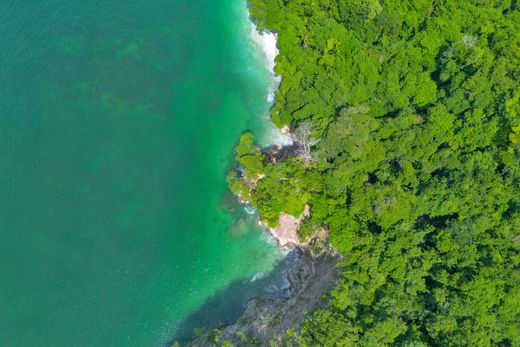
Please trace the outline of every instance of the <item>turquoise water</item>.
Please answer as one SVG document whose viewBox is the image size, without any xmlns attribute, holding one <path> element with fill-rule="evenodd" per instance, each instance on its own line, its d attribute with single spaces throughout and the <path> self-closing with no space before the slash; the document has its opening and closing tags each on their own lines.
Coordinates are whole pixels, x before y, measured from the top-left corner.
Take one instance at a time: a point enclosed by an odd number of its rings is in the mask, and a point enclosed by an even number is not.
<svg viewBox="0 0 520 347">
<path fill-rule="evenodd" d="M 264 116 L 270 107 L 265 98 L 270 79 L 261 56 L 248 39 L 249 29 L 244 0 L 142 0 L 93 2 L 85 0 L 64 1 L 54 0 L 31 1 L 1 0 L 0 15 L 0 346 L 160 346 L 172 340 L 185 319 L 216 293 L 225 290 L 233 282 L 249 280 L 256 273 L 270 271 L 281 256 L 265 235 L 231 198 L 226 197 L 225 173 L 233 156 L 233 147 L 242 131 L 249 129 L 260 135 L 267 131 Z"/>
</svg>

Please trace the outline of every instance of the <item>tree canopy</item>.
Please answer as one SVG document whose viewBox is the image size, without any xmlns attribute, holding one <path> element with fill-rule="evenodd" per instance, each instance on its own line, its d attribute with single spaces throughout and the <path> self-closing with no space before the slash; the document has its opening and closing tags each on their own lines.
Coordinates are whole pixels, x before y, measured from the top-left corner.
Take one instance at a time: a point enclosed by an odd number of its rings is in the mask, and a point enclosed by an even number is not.
<svg viewBox="0 0 520 347">
<path fill-rule="evenodd" d="M 306 127 L 310 141 L 308 158 L 296 155 L 272 164 L 254 145 L 252 137 L 245 135 L 237 148 L 237 159 L 245 169 L 233 177 L 232 182 L 246 182 L 241 186 L 268 224 L 275 224 L 281 211 L 298 216 L 307 203 L 311 211 L 300 232 L 307 234 L 324 226 L 329 230 L 331 244 L 344 255 L 342 280 L 330 296 L 329 306 L 309 314 L 299 332 L 288 337 L 287 343 L 312 346 L 520 346 L 520 10 L 516 0 L 250 0 L 250 10 L 260 28 L 279 33 L 276 73 L 284 76 L 271 115 L 276 126 Z M 264 175 L 253 185 L 247 183 L 251 176 Z"/>
</svg>

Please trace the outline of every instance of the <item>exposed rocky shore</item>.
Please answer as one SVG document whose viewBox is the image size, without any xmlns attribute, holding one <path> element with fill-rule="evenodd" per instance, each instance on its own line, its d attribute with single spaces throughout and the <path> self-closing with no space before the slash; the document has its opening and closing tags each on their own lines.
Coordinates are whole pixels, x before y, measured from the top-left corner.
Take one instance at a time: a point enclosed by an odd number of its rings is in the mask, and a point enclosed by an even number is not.
<svg viewBox="0 0 520 347">
<path fill-rule="evenodd" d="M 309 206 L 306 205 L 304 211 L 301 216 L 295 217 L 286 213 L 282 213 L 279 218 L 279 222 L 277 227 L 272 228 L 265 225 L 265 223 L 261 222 L 259 223 L 269 232 L 272 237 L 276 240 L 279 247 L 293 248 L 302 246 L 298 236 L 298 230 L 301 223 L 305 218 L 309 216 Z"/>
<path fill-rule="evenodd" d="M 253 299 L 248 302 L 244 312 L 234 324 L 206 331 L 192 342 L 191 346 L 219 346 L 227 343 L 236 346 L 251 344 L 259 346 L 284 345 L 283 339 L 286 332 L 291 329 L 298 328 L 305 318 L 307 312 L 325 303 L 324 293 L 328 292 L 338 282 L 340 271 L 337 265 L 341 258 L 340 254 L 329 245 L 326 239 L 326 233 L 320 232 L 304 244 L 300 245 L 290 252 L 297 252 L 298 259 L 292 269 L 288 272 L 287 277 L 288 286 L 278 297 L 270 299 Z"/>
<path fill-rule="evenodd" d="M 277 242 L 278 246 L 290 250 L 287 256 L 292 258 L 290 270 L 284 274 L 286 285 L 273 297 L 251 299 L 244 308 L 243 312 L 234 323 L 216 328 L 208 328 L 199 333 L 198 337 L 188 345 L 195 346 L 239 346 L 247 345 L 262 346 L 285 346 L 283 339 L 287 331 L 298 328 L 305 318 L 307 313 L 323 305 L 326 301 L 324 294 L 331 290 L 337 283 L 341 272 L 338 264 L 341 260 L 341 255 L 328 244 L 328 233 L 325 228 L 316 231 L 312 237 L 300 241 L 298 230 L 303 220 L 310 216 L 310 207 L 306 205 L 303 213 L 297 217 L 284 213 L 280 215 L 277 227 L 271 228 L 261 221 L 259 222 Z M 278 133 L 285 140 L 278 143 L 274 139 L 264 153 L 272 163 L 283 161 L 288 157 L 301 155 L 305 148 L 305 143 L 293 135 L 289 126 L 283 126 Z M 276 46 L 277 35 L 273 33 L 260 33 L 253 24 L 252 39 L 263 49 L 269 63 L 268 68 L 274 74 L 274 59 L 278 53 Z M 250 202 L 238 196 L 239 203 L 249 206 Z M 260 175 L 249 185 L 254 187 L 257 181 L 262 179 L 264 175 Z M 267 98 L 271 103 L 274 99 L 274 92 Z M 276 87 L 281 79 L 274 77 Z"/>
</svg>

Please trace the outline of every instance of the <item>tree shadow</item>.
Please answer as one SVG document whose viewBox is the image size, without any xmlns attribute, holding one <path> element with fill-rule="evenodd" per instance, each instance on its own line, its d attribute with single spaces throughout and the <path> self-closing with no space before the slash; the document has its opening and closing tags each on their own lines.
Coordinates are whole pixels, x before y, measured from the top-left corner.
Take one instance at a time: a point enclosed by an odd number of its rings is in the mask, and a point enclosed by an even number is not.
<svg viewBox="0 0 520 347">
<path fill-rule="evenodd" d="M 184 344 L 194 338 L 195 330 L 201 328 L 232 324 L 238 319 L 245 310 L 247 302 L 253 298 L 270 299 L 280 297 L 290 297 L 290 287 L 287 278 L 287 274 L 295 265 L 300 260 L 302 255 L 300 250 L 295 249 L 275 265 L 274 269 L 270 273 L 266 275 L 259 273 L 250 278 L 244 278 L 233 281 L 225 288 L 206 300 L 201 306 L 182 321 L 173 337 L 172 341 L 177 341 Z"/>
</svg>

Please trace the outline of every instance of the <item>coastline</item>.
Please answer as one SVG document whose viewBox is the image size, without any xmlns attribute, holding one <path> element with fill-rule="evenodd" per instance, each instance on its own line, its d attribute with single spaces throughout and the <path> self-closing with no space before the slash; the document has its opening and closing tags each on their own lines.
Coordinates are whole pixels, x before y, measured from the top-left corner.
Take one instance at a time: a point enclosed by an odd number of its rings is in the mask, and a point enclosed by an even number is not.
<svg viewBox="0 0 520 347">
<path fill-rule="evenodd" d="M 197 337 L 191 341 L 190 346 L 205 346 L 230 342 L 234 345 L 241 345 L 245 336 L 266 346 L 270 341 L 279 343 L 286 330 L 297 329 L 302 322 L 307 312 L 324 304 L 328 300 L 322 296 L 338 283 L 340 275 L 339 264 L 343 257 L 328 243 L 328 231 L 323 228 L 302 240 L 297 234 L 302 221 L 310 215 L 310 206 L 306 205 L 304 210 L 300 216 L 294 216 L 284 213 L 280 214 L 278 227 L 270 227 L 258 216 L 257 222 L 271 240 L 275 241 L 280 252 L 284 254 L 284 262 L 287 266 L 279 279 L 286 283 L 274 293 L 269 288 L 275 285 L 270 283 L 267 291 L 272 293 L 269 297 L 257 296 L 247 301 L 243 312 L 233 323 L 222 325 L 214 321 L 214 325 L 200 331 Z M 266 69 L 272 77 L 266 97 L 271 109 L 275 101 L 275 94 L 282 81 L 282 77 L 275 74 L 275 60 L 279 52 L 277 45 L 278 33 L 259 31 L 251 15 L 247 12 L 250 25 L 249 37 L 254 48 L 262 52 Z M 284 159 L 298 147 L 298 143 L 294 140 L 289 127 L 285 126 L 280 129 L 273 123 L 269 113 L 265 118 L 269 131 L 263 145 L 267 150 L 269 158 L 274 162 Z M 237 200 L 247 214 L 255 214 L 256 210 L 250 201 L 244 200 L 238 195 Z M 263 273 L 254 275 L 250 282 L 263 281 L 265 286 L 268 280 Z M 261 174 L 258 179 L 263 179 Z"/>
<path fill-rule="evenodd" d="M 265 59 L 265 67 L 272 76 L 271 83 L 265 100 L 273 106 L 275 102 L 275 94 L 279 87 L 282 81 L 281 76 L 277 76 L 275 71 L 276 59 L 280 51 L 277 46 L 278 34 L 274 32 L 264 31 L 259 31 L 251 15 L 248 10 L 247 14 L 251 25 L 249 37 L 253 44 L 263 52 Z M 276 242 L 279 248 L 284 249 L 300 248 L 302 244 L 298 237 L 297 231 L 301 222 L 309 213 L 308 205 L 303 215 L 298 218 L 284 213 L 280 218 L 278 227 L 272 228 L 268 227 L 260 218 L 257 223 L 263 227 Z M 281 148 L 292 145 L 294 141 L 292 137 L 288 125 L 280 129 L 275 126 L 271 119 L 270 115 L 266 115 L 270 133 L 267 139 L 269 147 Z M 239 203 L 249 206 L 249 202 L 243 201 L 239 198 Z"/>
<path fill-rule="evenodd" d="M 267 62 L 266 67 L 271 74 L 275 77 L 275 80 L 280 81 L 280 77 L 275 75 L 275 60 L 279 53 L 279 50 L 277 46 L 278 34 L 273 32 L 259 31 L 256 25 L 253 21 L 251 16 L 248 12 L 249 17 L 251 26 L 250 37 L 253 41 L 263 52 L 266 58 Z"/>
<path fill-rule="evenodd" d="M 515 3 L 494 4 L 426 3 L 416 6 L 395 1 L 372 4 L 368 10 L 363 4 L 338 3 L 335 7 L 305 3 L 250 0 L 250 10 L 262 30 L 278 30 L 282 55 L 275 70 L 284 76 L 271 117 L 277 127 L 293 126 L 294 147 L 266 147 L 249 132 L 242 136 L 236 148 L 236 167 L 229 172 L 228 183 L 234 195 L 248 197 L 266 223 L 260 222 L 282 246 L 291 246 L 303 253 L 301 262 L 287 276 L 291 296 L 269 301 L 252 299 L 240 318 L 231 325 L 208 330 L 194 342 L 198 345 L 243 345 L 274 346 L 297 345 L 465 345 L 515 345 L 520 339 L 516 328 L 520 318 L 510 314 L 519 288 L 516 274 L 520 266 L 515 225 L 519 193 L 512 188 L 520 179 L 517 168 L 520 157 L 518 110 L 510 106 L 519 100 L 514 79 L 519 63 L 506 47 L 515 46 L 514 23 L 518 16 Z M 340 271 L 341 284 L 328 293 L 327 272 Z M 338 262 L 328 262 L 321 268 L 319 254 L 338 255 Z M 297 288 L 316 288 L 307 294 Z M 307 204 L 309 214 L 307 218 L 303 212 Z"/>
<path fill-rule="evenodd" d="M 282 76 L 276 75 L 275 69 L 276 63 L 276 58 L 279 54 L 279 50 L 277 46 L 278 38 L 278 33 L 267 31 L 260 31 L 254 21 L 248 10 L 246 14 L 249 21 L 249 39 L 254 47 L 261 51 L 264 57 L 264 66 L 271 76 L 271 80 L 266 92 L 266 102 L 270 104 L 271 108 L 275 102 L 275 95 L 282 81 Z M 285 127 L 281 129 L 275 126 L 271 119 L 269 112 L 264 117 L 269 130 L 262 137 L 260 141 L 263 145 L 270 146 L 275 145 L 281 147 L 291 145 L 294 141 Z"/>
<path fill-rule="evenodd" d="M 314 237 L 306 247 L 293 249 L 288 253 L 287 258 L 294 258 L 292 267 L 285 275 L 286 286 L 281 295 L 273 298 L 254 298 L 248 301 L 243 312 L 233 324 L 207 328 L 201 331 L 188 346 L 212 346 L 227 343 L 233 346 L 247 345 L 268 346 L 280 346 L 287 332 L 298 328 L 310 310 L 325 306 L 328 299 L 322 295 L 337 285 L 340 277 L 340 269 L 337 265 L 342 259 L 340 254 L 324 240 Z"/>
</svg>

